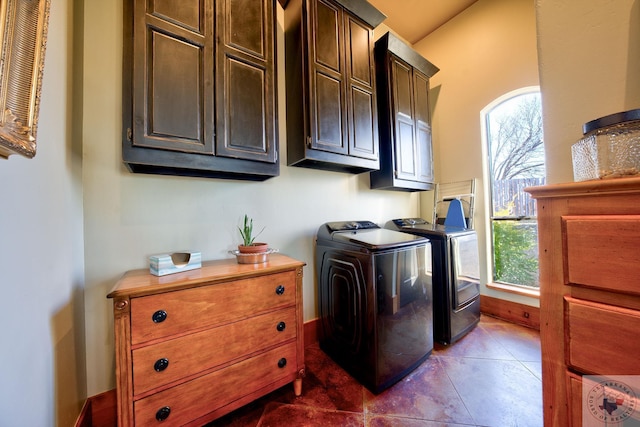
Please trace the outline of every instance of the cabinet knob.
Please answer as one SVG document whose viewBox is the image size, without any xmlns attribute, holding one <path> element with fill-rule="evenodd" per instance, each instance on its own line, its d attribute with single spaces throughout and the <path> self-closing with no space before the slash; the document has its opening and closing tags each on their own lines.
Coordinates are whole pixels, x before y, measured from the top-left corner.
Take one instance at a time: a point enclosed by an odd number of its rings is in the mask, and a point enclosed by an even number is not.
<svg viewBox="0 0 640 427">
<path fill-rule="evenodd" d="M 284 294 L 285 290 L 285 287 L 282 285 L 278 285 L 276 289 L 276 293 L 277 295 L 281 295 Z"/>
<path fill-rule="evenodd" d="M 166 358 L 161 358 L 156 361 L 154 365 L 154 368 L 156 372 L 161 372 L 165 370 L 168 366 L 169 364 L 169 360 Z"/>
<path fill-rule="evenodd" d="M 286 326 L 285 322 L 282 321 L 278 323 L 276 329 L 280 332 L 284 331 L 286 327 Z"/>
<path fill-rule="evenodd" d="M 156 420 L 158 421 L 162 421 L 166 420 L 169 416 L 171 411 L 170 407 L 166 406 L 161 408 L 156 412 Z"/>
<path fill-rule="evenodd" d="M 152 314 L 152 319 L 154 323 L 160 323 L 166 320 L 167 316 L 167 315 L 166 311 L 162 310 L 159 310 Z"/>
<path fill-rule="evenodd" d="M 278 362 L 278 367 L 280 368 L 284 368 L 286 366 L 287 362 L 286 358 L 281 358 Z"/>
</svg>

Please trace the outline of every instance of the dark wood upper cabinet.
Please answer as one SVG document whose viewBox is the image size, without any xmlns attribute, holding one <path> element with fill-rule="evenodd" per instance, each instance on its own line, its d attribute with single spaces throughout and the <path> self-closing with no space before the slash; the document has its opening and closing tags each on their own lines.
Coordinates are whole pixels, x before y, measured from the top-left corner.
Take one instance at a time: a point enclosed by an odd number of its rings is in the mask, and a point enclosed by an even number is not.
<svg viewBox="0 0 640 427">
<path fill-rule="evenodd" d="M 370 173 L 371 188 L 407 191 L 429 190 L 433 188 L 434 182 L 429 94 L 429 80 L 439 69 L 417 53 L 413 49 L 391 33 L 387 33 L 376 42 L 375 49 L 380 145 L 380 169 Z"/>
<path fill-rule="evenodd" d="M 379 169 L 377 112 L 375 88 L 375 72 L 373 58 L 373 29 L 386 17 L 364 0 L 290 0 L 285 3 L 285 33 L 287 100 L 287 165 L 354 173 Z"/>
<path fill-rule="evenodd" d="M 123 102 L 123 159 L 128 168 L 133 172 L 241 179 L 263 180 L 279 174 L 277 128 L 275 21 L 276 0 L 125 0 L 125 12 Z"/>
</svg>

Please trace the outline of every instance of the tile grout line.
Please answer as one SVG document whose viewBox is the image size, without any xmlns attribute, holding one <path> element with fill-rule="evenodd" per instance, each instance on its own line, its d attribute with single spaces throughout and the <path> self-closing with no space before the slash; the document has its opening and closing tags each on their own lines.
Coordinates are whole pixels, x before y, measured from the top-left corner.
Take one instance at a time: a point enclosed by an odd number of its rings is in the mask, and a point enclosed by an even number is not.
<svg viewBox="0 0 640 427">
<path fill-rule="evenodd" d="M 455 391 L 460 401 L 464 406 L 465 409 L 469 415 L 469 416 L 473 421 L 473 425 L 477 425 L 477 423 L 473 415 L 467 406 L 467 405 L 461 395 L 440 358 L 436 356 L 436 360 L 438 364 L 445 374 L 451 385 Z"/>
</svg>

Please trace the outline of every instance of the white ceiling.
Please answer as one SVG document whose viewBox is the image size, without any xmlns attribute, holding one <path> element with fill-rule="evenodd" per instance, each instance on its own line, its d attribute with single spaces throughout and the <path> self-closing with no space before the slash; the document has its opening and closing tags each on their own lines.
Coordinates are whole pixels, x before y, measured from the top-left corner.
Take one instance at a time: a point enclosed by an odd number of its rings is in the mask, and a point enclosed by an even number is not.
<svg viewBox="0 0 640 427">
<path fill-rule="evenodd" d="M 478 0 L 368 0 L 371 4 L 387 16 L 387 19 L 382 22 L 412 45 L 426 36 L 477 1 Z"/>
</svg>

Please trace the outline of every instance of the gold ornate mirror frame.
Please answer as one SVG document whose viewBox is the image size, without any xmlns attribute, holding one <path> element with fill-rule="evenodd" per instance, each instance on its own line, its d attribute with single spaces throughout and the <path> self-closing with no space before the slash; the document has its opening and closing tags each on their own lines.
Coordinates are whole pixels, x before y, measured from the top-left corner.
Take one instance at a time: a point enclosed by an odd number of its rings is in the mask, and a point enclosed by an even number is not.
<svg viewBox="0 0 640 427">
<path fill-rule="evenodd" d="M 6 158 L 12 154 L 20 154 L 32 159 L 36 153 L 36 136 L 41 89 L 50 5 L 50 0 L 0 0 L 0 158 Z"/>
</svg>

